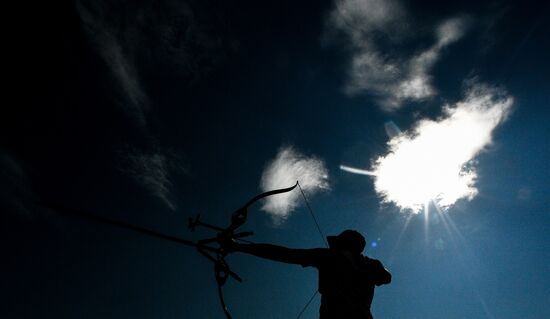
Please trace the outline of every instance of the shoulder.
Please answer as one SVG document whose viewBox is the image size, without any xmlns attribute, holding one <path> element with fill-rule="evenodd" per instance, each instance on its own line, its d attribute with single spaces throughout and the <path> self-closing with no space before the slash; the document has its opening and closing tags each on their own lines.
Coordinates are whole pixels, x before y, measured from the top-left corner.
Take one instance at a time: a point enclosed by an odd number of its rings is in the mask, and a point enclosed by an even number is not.
<svg viewBox="0 0 550 319">
<path fill-rule="evenodd" d="M 306 267 L 310 266 L 317 267 L 323 263 L 328 259 L 332 257 L 333 253 L 329 249 L 325 248 L 315 248 L 311 249 L 301 249 L 300 251 L 303 257 L 302 267 Z"/>
</svg>

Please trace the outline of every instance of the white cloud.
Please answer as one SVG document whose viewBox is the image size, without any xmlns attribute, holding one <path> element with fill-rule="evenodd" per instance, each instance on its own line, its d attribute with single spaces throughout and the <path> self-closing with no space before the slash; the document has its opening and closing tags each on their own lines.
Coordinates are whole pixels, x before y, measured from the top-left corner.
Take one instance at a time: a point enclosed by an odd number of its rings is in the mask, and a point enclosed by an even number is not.
<svg viewBox="0 0 550 319">
<path fill-rule="evenodd" d="M 458 40 L 464 35 L 465 30 L 467 26 L 468 19 L 464 17 L 459 18 L 455 17 L 447 20 L 440 24 L 436 30 L 437 40 L 438 40 L 436 45 L 439 49 Z"/>
<path fill-rule="evenodd" d="M 477 176 L 475 159 L 478 154 L 491 144 L 493 130 L 507 117 L 514 99 L 500 90 L 481 84 L 472 83 L 464 99 L 454 105 L 444 105 L 443 115 L 436 120 L 424 119 L 417 122 L 412 130 L 391 139 L 388 143 L 389 150 L 387 154 L 376 159 L 371 169 L 375 174 L 375 190 L 382 198 L 383 202 L 393 203 L 402 209 L 409 209 L 417 213 L 431 200 L 445 208 L 462 198 L 470 200 L 479 193 L 475 185 Z"/>
<path fill-rule="evenodd" d="M 371 32 L 375 30 L 384 31 L 392 30 L 399 27 L 398 21 L 406 18 L 406 13 L 399 2 L 392 0 L 336 0 L 334 8 L 330 15 L 329 19 L 333 27 L 344 30 L 349 34 L 355 45 L 360 45 L 364 44 L 363 39 L 371 36 Z"/>
<path fill-rule="evenodd" d="M 410 56 L 388 52 L 379 45 L 382 39 L 397 47 L 400 41 L 412 38 L 413 34 L 409 31 L 411 22 L 400 2 L 392 0 L 336 0 L 334 9 L 331 13 L 328 23 L 327 33 L 329 38 L 333 38 L 337 35 L 343 34 L 349 42 L 352 55 L 348 71 L 348 81 L 344 90 L 350 95 L 368 93 L 377 97 L 379 104 L 386 110 L 394 110 L 400 107 L 406 100 L 420 101 L 433 96 L 437 93 L 431 82 L 430 71 L 439 59 L 444 48 L 460 39 L 463 35 L 468 25 L 468 19 L 464 17 L 456 17 L 443 21 L 434 31 L 435 41 L 433 45 Z"/>
<path fill-rule="evenodd" d="M 298 152 L 292 147 L 287 146 L 281 148 L 275 158 L 267 164 L 261 177 L 260 186 L 263 191 L 265 191 L 292 186 L 298 181 L 303 190 L 309 195 L 319 191 L 329 189 L 328 176 L 328 171 L 323 161 L 316 157 L 308 157 Z M 298 205 L 301 195 L 298 189 L 294 191 L 273 196 L 267 197 L 261 209 L 270 214 L 276 224 L 285 220 Z"/>
</svg>

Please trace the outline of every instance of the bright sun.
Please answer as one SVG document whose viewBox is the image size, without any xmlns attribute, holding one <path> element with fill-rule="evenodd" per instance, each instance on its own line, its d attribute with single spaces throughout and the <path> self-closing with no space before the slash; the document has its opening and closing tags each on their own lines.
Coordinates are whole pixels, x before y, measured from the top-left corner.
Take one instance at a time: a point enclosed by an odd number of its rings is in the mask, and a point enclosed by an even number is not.
<svg viewBox="0 0 550 319">
<path fill-rule="evenodd" d="M 375 187 L 376 191 L 382 194 L 385 202 L 392 202 L 403 209 L 409 209 L 418 214 L 431 200 L 443 207 L 454 204 L 459 198 L 465 197 L 470 199 L 478 193 L 474 185 L 476 175 L 475 171 L 468 167 L 468 161 L 464 162 L 464 158 L 459 158 L 449 149 L 436 148 L 435 145 L 446 145 L 444 141 L 438 140 L 446 137 L 435 134 L 431 134 L 412 140 L 403 140 L 403 138 L 394 141 L 395 146 L 392 154 L 379 158 L 376 163 L 374 172 L 376 176 Z"/>
<path fill-rule="evenodd" d="M 483 88 L 469 92 L 464 101 L 458 103 L 452 107 L 448 106 L 444 108 L 443 116 L 436 120 L 419 120 L 410 132 L 394 136 L 388 143 L 388 151 L 386 155 L 378 157 L 374 162 L 371 169 L 363 173 L 374 177 L 375 190 L 382 198 L 383 202 L 393 203 L 403 210 L 409 210 L 418 213 L 431 201 L 443 208 L 449 207 L 462 198 L 470 200 L 478 193 L 475 183 L 477 177 L 475 157 L 491 143 L 492 132 L 506 117 L 512 104 L 512 98 L 500 95 L 493 89 L 482 87 Z M 352 171 L 344 166 L 343 170 Z"/>
</svg>

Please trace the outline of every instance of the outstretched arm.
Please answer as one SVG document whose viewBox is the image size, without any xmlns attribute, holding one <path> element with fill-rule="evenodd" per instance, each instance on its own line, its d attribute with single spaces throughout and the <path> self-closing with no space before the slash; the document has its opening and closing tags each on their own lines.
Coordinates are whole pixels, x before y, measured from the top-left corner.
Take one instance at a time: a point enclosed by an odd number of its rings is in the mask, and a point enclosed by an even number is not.
<svg viewBox="0 0 550 319">
<path fill-rule="evenodd" d="M 293 264 L 299 264 L 304 265 L 309 264 L 315 249 L 293 249 L 281 246 L 269 244 L 244 244 L 234 243 L 230 245 L 230 249 L 233 251 L 243 252 L 249 254 L 259 257 L 275 261 Z"/>
</svg>

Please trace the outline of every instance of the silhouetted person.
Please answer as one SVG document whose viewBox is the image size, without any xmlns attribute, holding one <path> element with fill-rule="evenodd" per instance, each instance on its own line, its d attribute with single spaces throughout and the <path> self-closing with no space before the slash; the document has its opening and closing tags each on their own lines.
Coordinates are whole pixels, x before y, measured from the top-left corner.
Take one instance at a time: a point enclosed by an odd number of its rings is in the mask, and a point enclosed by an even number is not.
<svg viewBox="0 0 550 319">
<path fill-rule="evenodd" d="M 281 262 L 301 265 L 305 267 L 316 267 L 319 272 L 319 290 L 321 297 L 320 319 L 372 319 L 370 308 L 374 293 L 374 287 L 391 283 L 391 274 L 385 269 L 380 261 L 361 255 L 366 243 L 364 237 L 356 231 L 347 230 L 336 236 L 327 236 L 329 248 L 301 249 L 295 249 L 269 244 L 248 244 L 230 243 L 228 249 L 246 253 L 259 257 Z"/>
</svg>

